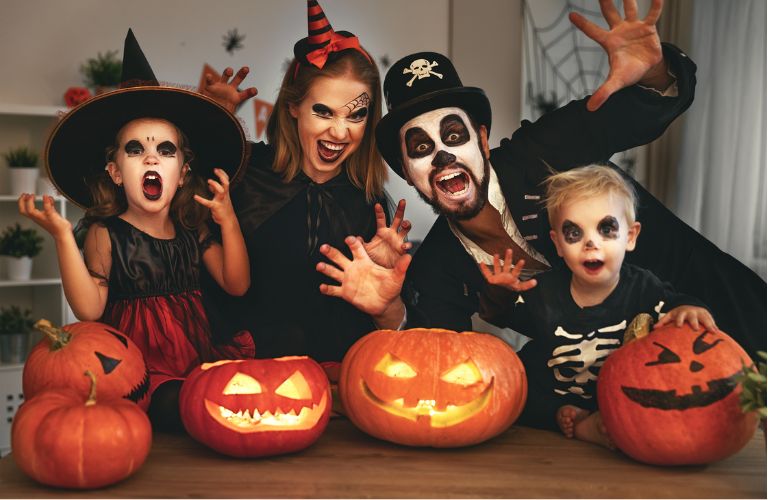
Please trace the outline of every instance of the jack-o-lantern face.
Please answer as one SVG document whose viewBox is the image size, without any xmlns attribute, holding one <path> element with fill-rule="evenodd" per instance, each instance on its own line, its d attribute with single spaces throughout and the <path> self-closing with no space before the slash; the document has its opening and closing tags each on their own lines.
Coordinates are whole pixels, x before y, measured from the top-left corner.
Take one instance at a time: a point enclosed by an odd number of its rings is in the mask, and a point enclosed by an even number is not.
<svg viewBox="0 0 768 500">
<path fill-rule="evenodd" d="M 300 450 L 312 444 L 327 426 L 331 406 L 329 381 L 317 363 L 307 357 L 287 357 L 275 359 L 249 360 L 226 360 L 203 364 L 192 372 L 183 385 L 180 396 L 180 408 L 183 424 L 192 437 L 218 451 L 232 456 L 249 457 L 280 454 Z"/>
<path fill-rule="evenodd" d="M 46 388 L 73 387 L 86 396 L 90 389 L 88 380 L 83 375 L 84 370 L 90 370 L 99 377 L 99 387 L 101 396 L 120 396 L 135 402 L 146 410 L 148 406 L 149 375 L 141 351 L 125 334 L 108 325 L 97 322 L 79 322 L 57 328 L 42 320 L 35 326 L 47 335 L 32 350 L 25 364 L 23 375 L 23 389 L 27 400 Z"/>
<path fill-rule="evenodd" d="M 492 437 L 506 429 L 517 418 L 525 402 L 527 385 L 522 365 L 511 347 L 493 336 L 470 332 L 458 333 L 446 330 L 415 329 L 399 332 L 386 330 L 374 332 L 362 338 L 349 351 L 342 362 L 340 392 L 347 416 L 360 428 L 373 436 L 399 443 L 418 446 L 452 447 L 474 444 Z"/>
<path fill-rule="evenodd" d="M 637 460 L 664 465 L 707 463 L 724 458 L 737 451 L 747 443 L 755 430 L 756 422 L 754 415 L 745 415 L 740 410 L 736 377 L 743 365 L 752 363 L 741 347 L 725 333 L 694 329 L 687 325 L 680 328 L 670 325 L 655 330 L 649 335 L 626 345 L 611 354 L 602 368 L 598 382 L 598 400 L 603 420 L 610 435 L 620 449 Z"/>
</svg>

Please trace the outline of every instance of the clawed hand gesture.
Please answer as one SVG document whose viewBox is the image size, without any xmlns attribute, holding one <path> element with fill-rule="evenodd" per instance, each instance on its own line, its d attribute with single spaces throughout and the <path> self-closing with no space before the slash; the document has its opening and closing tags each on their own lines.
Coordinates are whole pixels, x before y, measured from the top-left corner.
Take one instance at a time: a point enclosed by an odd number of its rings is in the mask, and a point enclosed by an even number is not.
<svg viewBox="0 0 768 500">
<path fill-rule="evenodd" d="M 236 217 L 229 193 L 229 186 L 230 186 L 228 174 L 223 170 L 218 168 L 214 168 L 214 172 L 219 179 L 219 183 L 212 179 L 208 179 L 207 182 L 209 189 L 213 194 L 213 199 L 207 199 L 199 195 L 194 195 L 195 201 L 211 210 L 212 219 L 219 225 Z"/>
<path fill-rule="evenodd" d="M 54 206 L 54 201 L 52 196 L 43 196 L 43 203 L 42 210 L 36 208 L 35 203 L 35 194 L 24 193 L 19 197 L 18 202 L 19 213 L 24 216 L 29 218 L 45 230 L 55 238 L 58 238 L 64 235 L 72 232 L 72 225 L 70 221 L 60 215 Z"/>
<path fill-rule="evenodd" d="M 587 36 L 602 46 L 608 55 L 610 70 L 606 80 L 588 101 L 587 107 L 591 112 L 597 109 L 614 93 L 660 72 L 666 73 L 660 41 L 655 25 L 661 15 L 663 0 L 653 0 L 649 11 L 644 19 L 638 19 L 636 0 L 624 0 L 625 19 L 623 19 L 611 0 L 600 0 L 601 12 L 610 27 L 606 30 L 591 22 L 578 13 L 572 12 L 569 16 L 571 22 Z"/>
<path fill-rule="evenodd" d="M 391 224 L 387 226 L 384 210 L 380 204 L 375 204 L 375 212 L 377 231 L 373 238 L 368 242 L 363 242 L 363 246 L 370 259 L 378 265 L 390 269 L 394 267 L 396 262 L 412 247 L 412 243 L 405 241 L 412 225 L 408 220 L 404 220 L 404 215 L 406 203 L 404 199 L 400 199 Z"/>
<path fill-rule="evenodd" d="M 325 284 L 320 284 L 320 292 L 326 295 L 342 298 L 363 312 L 372 316 L 380 315 L 399 297 L 408 267 L 411 261 L 411 256 L 407 254 L 400 256 L 394 263 L 392 268 L 383 267 L 375 263 L 366 252 L 362 242 L 354 236 L 348 236 L 345 241 L 352 253 L 353 258 L 351 260 L 337 249 L 327 244 L 322 244 L 319 251 L 334 264 L 322 262 L 317 264 L 316 270 L 338 282 L 336 286 Z"/>
<path fill-rule="evenodd" d="M 493 270 L 483 263 L 479 263 L 480 270 L 487 282 L 493 285 L 501 286 L 509 290 L 517 292 L 521 292 L 529 290 L 536 286 L 537 282 L 534 278 L 522 282 L 519 278 L 525 262 L 524 259 L 520 259 L 513 269 L 511 266 L 512 260 L 512 249 L 507 249 L 505 253 L 504 262 L 502 267 L 498 254 L 494 254 Z"/>
<path fill-rule="evenodd" d="M 249 72 L 249 67 L 242 67 L 232 79 L 233 72 L 233 68 L 227 67 L 223 72 L 220 78 L 216 79 L 212 74 L 206 74 L 205 79 L 206 84 L 204 90 L 217 102 L 233 113 L 241 103 L 257 95 L 257 89 L 253 86 L 241 91 L 237 89 Z"/>
</svg>

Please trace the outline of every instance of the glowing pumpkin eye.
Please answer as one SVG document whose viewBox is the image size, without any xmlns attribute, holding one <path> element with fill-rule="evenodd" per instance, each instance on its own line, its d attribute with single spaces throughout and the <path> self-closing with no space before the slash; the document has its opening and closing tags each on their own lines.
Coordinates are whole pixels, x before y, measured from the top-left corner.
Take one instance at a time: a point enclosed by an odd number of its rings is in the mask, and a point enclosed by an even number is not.
<svg viewBox="0 0 768 500">
<path fill-rule="evenodd" d="M 668 348 L 657 342 L 653 342 L 653 344 L 661 348 L 662 350 L 658 355 L 658 357 L 656 361 L 649 362 L 644 365 L 646 366 L 653 366 L 662 364 L 677 363 L 681 361 L 678 355 Z"/>
<path fill-rule="evenodd" d="M 223 395 L 252 394 L 260 394 L 262 390 L 260 383 L 251 376 L 238 372 L 230 380 L 223 391 Z"/>
<path fill-rule="evenodd" d="M 396 378 L 412 378 L 416 376 L 416 371 L 409 365 L 395 356 L 387 353 L 375 367 L 375 371 L 384 373 L 386 376 Z"/>
<path fill-rule="evenodd" d="M 276 389 L 275 394 L 292 399 L 311 399 L 312 394 L 309 386 L 306 380 L 300 372 L 296 371 Z"/>
<path fill-rule="evenodd" d="M 480 371 L 477 367 L 470 359 L 445 372 L 441 375 L 440 379 L 446 382 L 461 385 L 465 387 L 482 381 L 482 375 Z"/>
</svg>

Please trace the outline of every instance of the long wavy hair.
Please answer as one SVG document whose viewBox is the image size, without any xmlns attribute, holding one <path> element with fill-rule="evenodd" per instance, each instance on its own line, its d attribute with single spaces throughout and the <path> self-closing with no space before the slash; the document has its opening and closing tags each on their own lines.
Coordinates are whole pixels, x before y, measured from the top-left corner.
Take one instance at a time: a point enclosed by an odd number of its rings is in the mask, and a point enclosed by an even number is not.
<svg viewBox="0 0 768 500">
<path fill-rule="evenodd" d="M 298 106 L 308 93 L 313 82 L 320 77 L 346 77 L 355 79 L 369 86 L 373 95 L 370 103 L 368 118 L 361 143 L 357 149 L 344 162 L 346 173 L 353 185 L 364 190 L 369 201 L 382 196 L 387 175 L 386 166 L 377 151 L 374 130 L 381 117 L 382 92 L 378 68 L 356 50 L 348 49 L 331 55 L 322 70 L 312 65 L 304 65 L 294 59 L 286 72 L 275 104 L 267 125 L 267 140 L 276 150 L 272 169 L 281 175 L 286 182 L 290 181 L 301 171 L 303 155 L 298 132 L 297 120 L 290 115 L 290 105 Z"/>
<path fill-rule="evenodd" d="M 162 118 L 146 117 L 139 119 L 153 119 L 165 121 L 173 126 L 176 131 L 183 162 L 190 165 L 185 175 L 183 184 L 176 192 L 172 200 L 170 210 L 170 217 L 184 227 L 191 230 L 201 230 L 210 217 L 210 211 L 195 201 L 193 197 L 197 194 L 208 197 L 206 181 L 194 172 L 194 154 L 189 145 L 189 141 L 186 135 L 175 125 Z M 106 171 L 101 171 L 87 181 L 94 204 L 85 211 L 85 223 L 91 223 L 124 213 L 128 207 L 127 199 L 123 187 L 116 185 Z M 116 135 L 114 143 L 106 148 L 105 157 L 107 163 L 113 162 L 119 147 L 120 138 L 123 130 L 128 124 L 127 122 Z"/>
</svg>

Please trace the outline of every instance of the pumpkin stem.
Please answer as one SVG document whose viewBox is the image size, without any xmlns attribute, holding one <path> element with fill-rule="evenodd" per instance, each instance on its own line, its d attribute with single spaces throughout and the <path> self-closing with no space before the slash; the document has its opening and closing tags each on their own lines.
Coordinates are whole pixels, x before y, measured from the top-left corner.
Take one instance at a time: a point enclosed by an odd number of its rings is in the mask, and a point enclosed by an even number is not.
<svg viewBox="0 0 768 500">
<path fill-rule="evenodd" d="M 60 328 L 55 327 L 51 322 L 45 319 L 40 319 L 33 325 L 36 329 L 42 332 L 52 340 L 51 350 L 57 350 L 65 346 L 70 341 L 72 334 Z"/>
<path fill-rule="evenodd" d="M 640 313 L 631 321 L 625 332 L 623 342 L 626 344 L 646 336 L 649 334 L 653 324 L 654 323 L 653 318 L 650 314 L 644 313 Z"/>
<path fill-rule="evenodd" d="M 86 370 L 84 374 L 90 378 L 90 392 L 87 400 L 85 404 L 87 406 L 92 406 L 96 404 L 96 386 L 97 382 L 96 377 L 91 370 Z"/>
</svg>

